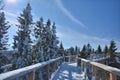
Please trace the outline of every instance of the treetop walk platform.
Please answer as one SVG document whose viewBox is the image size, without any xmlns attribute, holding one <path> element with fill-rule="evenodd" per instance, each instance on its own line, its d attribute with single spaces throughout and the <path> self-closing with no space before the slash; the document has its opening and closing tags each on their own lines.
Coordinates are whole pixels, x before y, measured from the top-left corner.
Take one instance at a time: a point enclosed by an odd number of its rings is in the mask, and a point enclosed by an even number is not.
<svg viewBox="0 0 120 80">
<path fill-rule="evenodd" d="M 100 58 L 92 61 L 80 58 L 79 59 L 76 55 L 73 55 L 69 56 L 61 57 L 54 59 L 52 59 L 48 61 L 35 64 L 33 64 L 33 65 L 22 68 L 15 70 L 0 74 L 0 80 L 120 80 L 120 69 L 111 67 L 100 63 L 101 62 L 105 61 L 110 58 L 108 57 L 104 58 Z"/>
</svg>

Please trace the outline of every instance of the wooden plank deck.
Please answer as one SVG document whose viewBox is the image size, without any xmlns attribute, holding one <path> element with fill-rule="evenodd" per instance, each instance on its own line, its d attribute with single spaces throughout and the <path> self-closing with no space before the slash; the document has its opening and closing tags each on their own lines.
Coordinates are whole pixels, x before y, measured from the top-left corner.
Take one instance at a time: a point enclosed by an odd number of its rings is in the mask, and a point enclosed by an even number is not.
<svg viewBox="0 0 120 80">
<path fill-rule="evenodd" d="M 66 62 L 62 63 L 60 67 L 52 79 L 53 80 L 84 80 L 83 74 L 81 72 L 80 68 L 77 67 L 77 63 L 71 63 Z"/>
</svg>

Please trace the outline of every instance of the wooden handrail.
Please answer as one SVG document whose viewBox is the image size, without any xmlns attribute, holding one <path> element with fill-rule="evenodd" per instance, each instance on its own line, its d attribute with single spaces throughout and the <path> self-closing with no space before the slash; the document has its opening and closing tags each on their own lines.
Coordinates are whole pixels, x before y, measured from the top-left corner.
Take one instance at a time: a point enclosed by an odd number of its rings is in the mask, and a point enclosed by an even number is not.
<svg viewBox="0 0 120 80">
<path fill-rule="evenodd" d="M 43 67 L 54 62 L 58 62 L 56 61 L 63 59 L 63 57 L 59 57 L 59 58 L 49 60 L 49 61 L 39 63 L 26 67 L 15 70 L 11 71 L 1 74 L 0 75 L 0 80 L 10 80 L 15 79 L 19 77 L 23 76 L 33 71 L 35 71 L 35 70 Z"/>
<path fill-rule="evenodd" d="M 117 75 L 120 76 L 120 69 L 108 66 L 100 63 L 94 62 L 89 62 L 90 64 L 100 68 L 105 70 L 109 72 Z"/>
<path fill-rule="evenodd" d="M 49 66 L 54 64 L 52 72 L 53 71 L 55 71 L 59 65 L 59 63 L 62 63 L 60 62 L 65 60 L 70 61 L 75 59 L 75 61 L 78 60 L 82 60 L 80 61 L 84 63 L 84 67 L 88 66 L 86 65 L 88 64 L 92 65 L 92 69 L 93 67 L 92 71 L 94 68 L 95 70 L 96 71 L 96 68 L 99 68 L 105 71 L 108 71 L 110 75 L 110 80 L 116 80 L 116 76 L 120 76 L 120 69 L 115 68 L 99 63 L 95 62 L 81 58 L 79 58 L 76 56 L 64 56 L 66 57 L 61 57 L 54 59 L 52 59 L 48 61 L 35 64 L 30 66 L 15 70 L 1 74 L 0 75 L 0 80 L 10 80 L 18 78 L 22 76 L 25 76 L 26 74 L 30 75 L 30 77 L 31 79 L 29 80 L 34 80 L 35 78 L 35 71 L 40 68 L 45 67 L 46 71 L 48 74 L 46 74 L 46 76 L 47 80 L 49 79 L 49 74 L 51 74 L 49 71 L 50 66 L 49 68 Z M 69 58 L 67 59 L 64 58 Z M 96 76 L 96 72 L 95 73 Z"/>
<path fill-rule="evenodd" d="M 117 75 L 120 76 L 120 69 L 113 67 L 109 66 L 99 63 L 88 60 L 81 58 L 77 58 L 86 63 L 88 63 L 95 66 L 105 70 L 112 73 Z"/>
<path fill-rule="evenodd" d="M 116 76 L 120 76 L 120 69 L 113 67 L 102 64 L 97 62 L 98 60 L 95 62 L 81 58 L 76 58 L 79 60 L 81 60 L 81 62 L 85 63 L 84 67 L 87 65 L 85 64 L 89 64 L 94 67 L 91 68 L 98 68 L 99 68 L 103 70 L 108 71 L 110 75 L 110 80 L 116 80 Z M 92 69 L 92 70 L 93 70 L 94 69 Z M 96 72 L 95 73 L 96 75 Z"/>
</svg>

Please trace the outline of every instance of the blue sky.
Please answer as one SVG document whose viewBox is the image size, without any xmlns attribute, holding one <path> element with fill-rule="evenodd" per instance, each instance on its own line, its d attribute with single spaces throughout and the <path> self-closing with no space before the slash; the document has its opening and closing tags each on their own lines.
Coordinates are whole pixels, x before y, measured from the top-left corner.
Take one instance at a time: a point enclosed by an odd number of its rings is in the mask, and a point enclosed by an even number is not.
<svg viewBox="0 0 120 80">
<path fill-rule="evenodd" d="M 120 15 L 119 17 L 120 11 L 120 0 L 17 0 L 14 2 L 12 2 L 7 0 L 5 1 L 6 7 L 5 5 L 4 11 L 6 14 L 7 21 L 8 19 L 12 25 L 13 24 L 9 31 L 9 37 L 10 37 L 9 41 L 10 45 L 13 41 L 13 35 L 15 35 L 17 30 L 18 29 L 14 26 L 15 22 L 17 25 L 17 18 L 22 11 L 25 7 L 28 2 L 30 2 L 32 7 L 32 13 L 34 21 L 38 20 L 41 16 L 43 17 L 45 22 L 46 22 L 49 17 L 53 23 L 55 20 L 57 27 L 57 34 L 59 38 L 60 41 L 62 41 L 66 49 L 67 48 L 72 46 L 76 46 L 76 45 L 82 48 L 83 45 L 89 43 L 93 46 L 92 47 L 96 49 L 99 44 L 103 47 L 106 45 L 110 46 L 109 45 L 109 44 L 112 39 L 115 40 L 116 44 L 118 48 L 118 51 L 120 51 Z"/>
</svg>

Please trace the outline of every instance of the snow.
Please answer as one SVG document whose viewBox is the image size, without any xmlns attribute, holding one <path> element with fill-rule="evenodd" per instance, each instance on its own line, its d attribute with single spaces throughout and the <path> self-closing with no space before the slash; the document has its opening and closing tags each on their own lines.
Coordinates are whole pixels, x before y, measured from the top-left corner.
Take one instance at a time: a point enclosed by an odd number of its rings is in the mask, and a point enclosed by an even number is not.
<svg viewBox="0 0 120 80">
<path fill-rule="evenodd" d="M 4 66 L 1 66 L 2 69 L 8 68 L 12 67 L 12 64 L 8 64 Z"/>
<path fill-rule="evenodd" d="M 83 75 L 84 76 L 81 71 L 80 68 L 77 67 L 77 63 L 65 63 L 67 62 L 63 63 L 62 64 L 52 79 L 51 77 L 51 80 L 83 80 L 84 79 Z"/>
<path fill-rule="evenodd" d="M 2 68 L 0 69 L 3 69 L 3 72 L 7 72 L 12 66 L 12 64 L 8 64 L 0 67 Z"/>
<path fill-rule="evenodd" d="M 60 57 L 58 58 L 49 60 L 49 61 L 44 62 L 36 64 L 26 67 L 15 70 L 11 71 L 1 74 L 0 75 L 0 80 L 7 79 L 13 79 L 19 77 L 28 73 L 42 67 L 53 62 L 63 58 L 64 57 Z"/>
<path fill-rule="evenodd" d="M 105 56 L 107 57 L 103 57 L 96 59 L 95 59 L 90 60 L 96 62 L 99 61 L 109 58 L 111 56 Z"/>
</svg>

